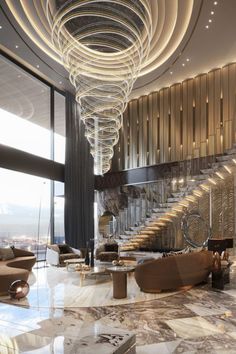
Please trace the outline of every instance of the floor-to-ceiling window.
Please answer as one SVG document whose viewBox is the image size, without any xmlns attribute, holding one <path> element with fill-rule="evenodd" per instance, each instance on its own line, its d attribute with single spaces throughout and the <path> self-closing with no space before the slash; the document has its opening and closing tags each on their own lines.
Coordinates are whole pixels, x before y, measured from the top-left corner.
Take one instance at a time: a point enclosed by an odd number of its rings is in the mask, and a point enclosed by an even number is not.
<svg viewBox="0 0 236 354">
<path fill-rule="evenodd" d="M 13 245 L 17 247 L 33 251 L 39 260 L 45 258 L 45 246 L 50 240 L 50 180 L 18 172 L 0 168 L 0 243 L 2 246 L 9 245 Z"/>
<path fill-rule="evenodd" d="M 50 137 L 50 87 L 33 77 L 11 62 L 0 56 L 0 139 L 0 143 L 39 156 L 49 159 L 51 158 Z"/>
<path fill-rule="evenodd" d="M 50 160 L 64 164 L 65 160 L 65 97 L 51 86 L 35 77 L 4 57 L 0 55 L 0 144 Z M 39 260 L 45 259 L 45 247 L 48 242 L 64 242 L 64 183 L 60 181 L 55 181 L 37 176 L 37 171 L 32 174 L 14 171 L 14 161 L 10 169 L 3 169 L 0 163 L 0 244 L 6 245 L 13 244 L 20 247 L 32 250 L 36 253 Z M 27 153 L 25 157 L 27 161 Z"/>
</svg>

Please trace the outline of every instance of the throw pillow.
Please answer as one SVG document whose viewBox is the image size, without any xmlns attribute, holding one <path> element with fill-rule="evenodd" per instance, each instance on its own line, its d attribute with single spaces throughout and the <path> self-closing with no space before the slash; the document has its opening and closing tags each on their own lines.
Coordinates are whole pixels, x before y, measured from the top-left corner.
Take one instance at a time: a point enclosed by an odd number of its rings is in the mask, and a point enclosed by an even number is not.
<svg viewBox="0 0 236 354">
<path fill-rule="evenodd" d="M 118 252 L 118 244 L 114 243 L 108 243 L 104 245 L 105 247 L 105 252 Z"/>
<path fill-rule="evenodd" d="M 9 260 L 15 258 L 12 248 L 0 248 L 0 258 L 3 260 Z"/>
<path fill-rule="evenodd" d="M 204 247 L 191 247 L 190 250 L 190 252 L 200 252 L 204 250 Z"/>
<path fill-rule="evenodd" d="M 64 244 L 62 245 L 58 245 L 60 253 L 60 254 L 64 254 L 71 253 L 70 247 L 68 245 Z"/>
<path fill-rule="evenodd" d="M 163 253 L 162 258 L 171 257 L 172 257 L 184 254 L 182 251 L 178 251 L 176 252 L 172 251 L 168 253 Z"/>
</svg>

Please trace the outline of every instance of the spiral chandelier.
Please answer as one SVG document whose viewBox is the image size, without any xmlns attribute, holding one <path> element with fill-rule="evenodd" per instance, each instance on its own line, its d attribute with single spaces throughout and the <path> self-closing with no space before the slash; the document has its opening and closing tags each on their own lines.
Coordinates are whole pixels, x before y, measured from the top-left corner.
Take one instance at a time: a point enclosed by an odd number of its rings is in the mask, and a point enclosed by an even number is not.
<svg viewBox="0 0 236 354">
<path fill-rule="evenodd" d="M 47 18 L 51 28 L 51 38 L 53 45 L 60 54 L 64 67 L 68 70 L 70 80 L 76 91 L 76 100 L 81 106 L 81 118 L 85 125 L 85 133 L 90 145 L 90 150 L 94 160 L 94 173 L 102 175 L 110 169 L 110 165 L 113 154 L 113 148 L 119 138 L 119 130 L 122 124 L 122 115 L 126 107 L 128 98 L 142 65 L 148 57 L 152 35 L 152 22 L 150 4 L 148 0 L 72 0 L 65 1 L 59 0 L 53 1 L 47 0 L 46 5 Z"/>
</svg>

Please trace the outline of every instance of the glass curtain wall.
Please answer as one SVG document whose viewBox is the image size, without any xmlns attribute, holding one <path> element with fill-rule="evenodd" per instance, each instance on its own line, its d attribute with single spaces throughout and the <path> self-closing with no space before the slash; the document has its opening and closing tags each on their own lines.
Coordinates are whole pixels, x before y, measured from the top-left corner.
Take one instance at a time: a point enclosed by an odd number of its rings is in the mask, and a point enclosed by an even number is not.
<svg viewBox="0 0 236 354">
<path fill-rule="evenodd" d="M 50 88 L 40 81 L 28 74 L 11 62 L 0 56 L 0 139 L 0 143 L 44 158 L 51 159 L 50 136 Z"/>
<path fill-rule="evenodd" d="M 1 247 L 14 245 L 16 247 L 28 250 L 33 252 L 37 255 L 37 259 L 41 260 L 45 259 L 45 246 L 50 240 L 50 180 L 18 172 L 0 168 L 0 241 Z"/>
<path fill-rule="evenodd" d="M 2 56 L 0 56 L 0 143 L 19 150 L 64 164 L 65 160 L 65 97 L 54 90 L 54 118 L 51 103 L 51 93 L 53 88 L 42 82 Z M 36 253 L 38 260 L 45 259 L 46 244 L 54 241 L 55 235 L 57 241 L 64 242 L 64 183 L 56 182 L 38 177 L 14 171 L 14 165 L 11 170 L 0 168 L 0 245 L 12 245 L 31 250 Z M 53 135 L 51 129 L 54 122 L 54 130 Z M 53 229 L 55 234 L 50 234 Z"/>
</svg>

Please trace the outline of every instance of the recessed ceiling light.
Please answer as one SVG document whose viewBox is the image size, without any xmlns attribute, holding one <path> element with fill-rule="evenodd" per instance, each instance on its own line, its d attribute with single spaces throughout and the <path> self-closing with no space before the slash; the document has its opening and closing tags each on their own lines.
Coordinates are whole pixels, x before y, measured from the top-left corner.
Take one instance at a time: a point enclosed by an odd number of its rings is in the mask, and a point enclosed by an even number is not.
<svg viewBox="0 0 236 354">
<path fill-rule="evenodd" d="M 212 21 L 212 19 L 209 19 L 208 22 L 211 23 Z"/>
<path fill-rule="evenodd" d="M 219 3 L 216 1 L 214 1 L 214 5 L 217 5 Z"/>
<path fill-rule="evenodd" d="M 18 47 L 19 49 L 19 45 L 15 45 L 16 50 Z"/>
<path fill-rule="evenodd" d="M 173 71 L 170 71 L 171 76 L 173 73 Z"/>
<path fill-rule="evenodd" d="M 0 29 L 2 29 L 2 26 L 0 26 Z"/>
<path fill-rule="evenodd" d="M 37 68 L 39 68 L 39 65 L 36 65 Z"/>
<path fill-rule="evenodd" d="M 214 11 L 211 11 L 211 15 L 214 15 Z"/>
<path fill-rule="evenodd" d="M 204 27 L 207 29 L 210 27 L 207 25 Z"/>
<path fill-rule="evenodd" d="M 182 63 L 183 68 L 185 65 L 185 63 Z"/>
<path fill-rule="evenodd" d="M 191 60 L 188 58 L 186 58 L 186 61 L 189 62 Z"/>
</svg>

